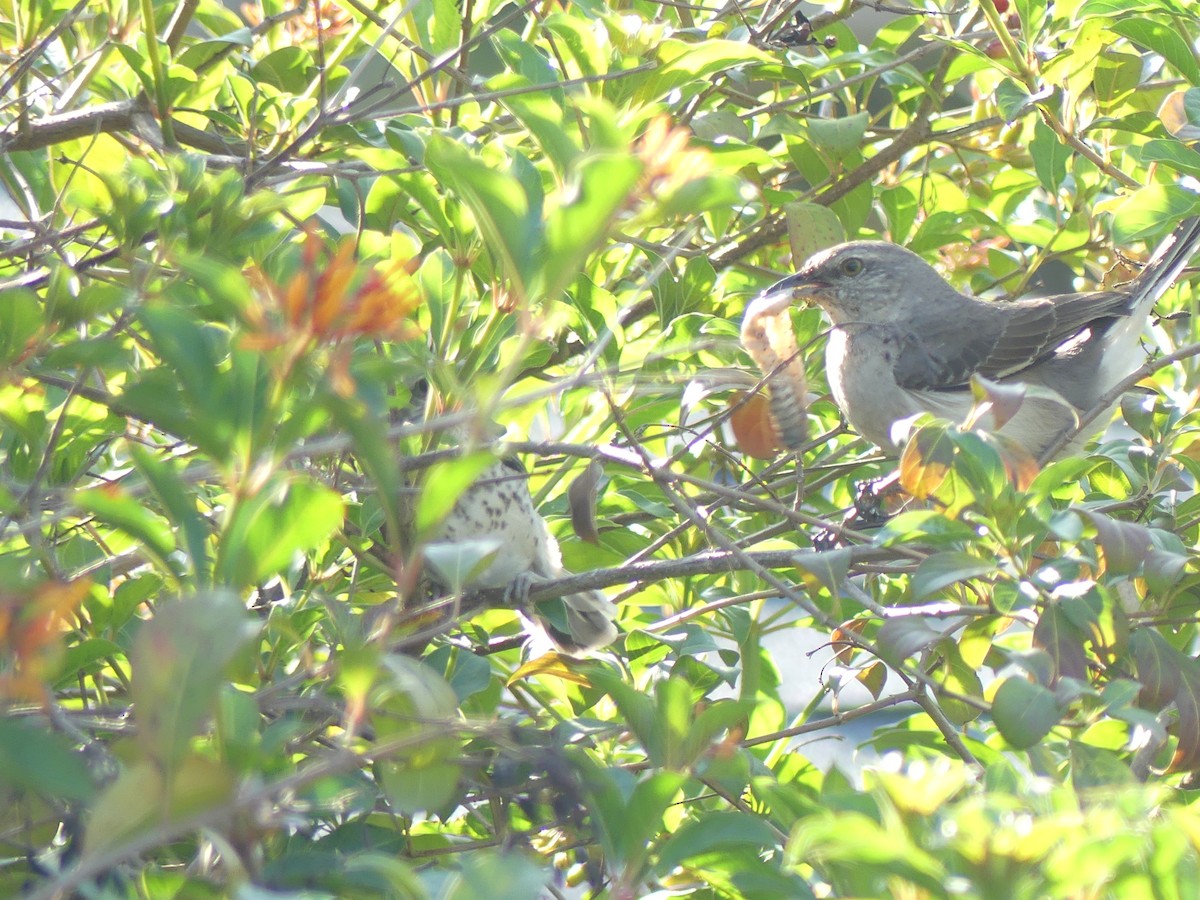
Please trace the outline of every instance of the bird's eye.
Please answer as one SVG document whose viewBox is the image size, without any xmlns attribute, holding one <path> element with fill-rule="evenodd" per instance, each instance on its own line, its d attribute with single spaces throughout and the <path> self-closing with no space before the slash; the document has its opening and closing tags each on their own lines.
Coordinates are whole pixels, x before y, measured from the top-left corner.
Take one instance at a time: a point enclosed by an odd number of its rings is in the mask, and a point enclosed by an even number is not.
<svg viewBox="0 0 1200 900">
<path fill-rule="evenodd" d="M 850 257 L 841 262 L 840 268 L 842 273 L 848 276 L 855 276 L 861 273 L 864 267 L 863 261 L 856 257 Z"/>
</svg>

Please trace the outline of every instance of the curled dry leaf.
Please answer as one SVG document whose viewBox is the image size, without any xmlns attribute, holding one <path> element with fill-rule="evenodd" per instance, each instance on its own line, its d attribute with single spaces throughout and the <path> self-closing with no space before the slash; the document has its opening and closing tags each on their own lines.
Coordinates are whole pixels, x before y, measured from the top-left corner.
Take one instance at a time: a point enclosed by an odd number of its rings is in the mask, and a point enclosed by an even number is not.
<svg viewBox="0 0 1200 900">
<path fill-rule="evenodd" d="M 802 447 L 807 434 L 807 384 L 805 372 L 789 314 L 790 297 L 768 294 L 752 300 L 744 315 L 741 332 L 742 344 L 770 383 L 770 411 L 783 446 L 793 450 Z"/>
<path fill-rule="evenodd" d="M 731 408 L 729 420 L 738 447 L 745 454 L 757 459 L 771 459 L 776 455 L 780 446 L 780 437 L 772 418 L 767 397 L 762 392 L 749 395 L 739 391 L 734 393 L 730 403 Z"/>
<path fill-rule="evenodd" d="M 603 471 L 602 465 L 597 460 L 591 460 L 583 473 L 573 480 L 567 491 L 569 512 L 574 532 L 581 539 L 594 544 L 600 543 L 596 519 L 596 494 Z"/>
</svg>

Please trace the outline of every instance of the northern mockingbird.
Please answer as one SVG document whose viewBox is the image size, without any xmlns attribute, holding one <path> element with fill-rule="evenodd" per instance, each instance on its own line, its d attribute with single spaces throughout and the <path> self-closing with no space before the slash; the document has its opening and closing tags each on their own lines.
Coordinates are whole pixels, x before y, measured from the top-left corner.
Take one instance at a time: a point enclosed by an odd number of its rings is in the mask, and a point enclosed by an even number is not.
<svg viewBox="0 0 1200 900">
<path fill-rule="evenodd" d="M 512 600 L 521 600 L 536 581 L 563 576 L 560 547 L 532 502 L 525 469 L 516 459 L 506 459 L 493 464 L 461 496 L 441 526 L 437 545 L 475 543 L 478 549 L 495 553 L 484 569 L 469 579 L 470 588 L 505 588 Z M 537 625 L 559 649 L 569 653 L 584 653 L 608 645 L 619 634 L 613 623 L 616 607 L 598 591 L 583 591 L 561 597 L 565 616 L 554 622 L 544 609 L 531 611 Z"/>
<path fill-rule="evenodd" d="M 958 292 L 921 258 L 903 247 L 885 242 L 857 241 L 834 246 L 811 257 L 796 274 L 780 280 L 751 304 L 758 313 L 787 306 L 795 297 L 807 297 L 823 309 L 832 322 L 826 353 L 827 378 L 836 403 L 857 432 L 890 453 L 903 444 L 906 421 L 923 412 L 961 423 L 974 405 L 969 383 L 975 375 L 1001 383 L 1020 383 L 1030 387 L 1016 412 L 996 429 L 1038 458 L 1077 426 L 1079 416 L 1091 410 L 1140 363 L 1139 336 L 1155 301 L 1173 284 L 1200 245 L 1200 219 L 1186 219 L 1158 248 L 1141 273 L 1123 289 L 1003 302 L 983 301 Z"/>
</svg>

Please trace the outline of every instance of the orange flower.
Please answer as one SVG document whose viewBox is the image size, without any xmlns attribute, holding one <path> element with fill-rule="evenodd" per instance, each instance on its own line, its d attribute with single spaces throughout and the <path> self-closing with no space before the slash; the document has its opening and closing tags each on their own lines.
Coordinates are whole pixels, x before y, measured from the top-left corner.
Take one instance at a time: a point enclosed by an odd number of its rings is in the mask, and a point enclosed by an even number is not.
<svg viewBox="0 0 1200 900">
<path fill-rule="evenodd" d="M 409 320 L 420 301 L 419 287 L 411 276 L 420 263 L 415 259 L 389 263 L 369 270 L 356 261 L 354 241 L 343 240 L 328 260 L 322 262 L 324 243 L 310 229 L 304 240 L 299 268 L 286 283 L 277 286 L 259 272 L 252 273 L 251 280 L 263 301 L 248 317 L 257 333 L 248 340 L 249 346 L 266 349 L 287 344 L 300 349 L 312 342 L 330 344 L 357 337 L 384 340 L 404 340 L 419 333 Z M 279 323 L 271 324 L 270 308 L 274 306 Z"/>
<path fill-rule="evenodd" d="M 677 189 L 687 182 L 701 178 L 709 172 L 711 167 L 708 155 L 704 150 L 689 148 L 690 132 L 685 128 L 672 126 L 670 119 L 666 116 L 658 116 L 650 122 L 635 146 L 635 151 L 644 166 L 644 190 L 654 193 L 669 193 Z"/>
<path fill-rule="evenodd" d="M 59 636 L 66 626 L 68 618 L 80 605 L 92 586 L 90 580 L 81 579 L 73 582 L 48 581 L 26 590 L 0 592 L 0 659 L 5 661 L 0 667 L 0 699 L 37 700 L 43 695 L 46 681 L 56 675 L 63 648 Z"/>
<path fill-rule="evenodd" d="M 292 44 L 299 46 L 312 43 L 323 36 L 335 36 L 347 32 L 353 24 L 352 17 L 331 0 L 294 0 L 289 10 L 276 16 Z M 255 26 L 263 24 L 262 9 L 256 3 L 242 3 L 241 12 L 248 23 Z"/>
</svg>

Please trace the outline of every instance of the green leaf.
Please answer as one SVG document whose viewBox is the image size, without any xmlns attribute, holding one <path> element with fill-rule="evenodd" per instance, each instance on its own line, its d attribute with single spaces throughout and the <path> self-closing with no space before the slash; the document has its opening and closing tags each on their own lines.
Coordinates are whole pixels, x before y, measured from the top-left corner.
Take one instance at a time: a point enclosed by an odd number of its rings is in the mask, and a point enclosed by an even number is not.
<svg viewBox="0 0 1200 900">
<path fill-rule="evenodd" d="M 1030 150 L 1039 182 L 1048 193 L 1056 194 L 1066 175 L 1066 166 L 1069 159 L 1074 155 L 1074 151 L 1063 143 L 1055 132 L 1039 118 L 1035 123 L 1035 136 L 1030 145 Z"/>
<path fill-rule="evenodd" d="M 85 861 L 91 854 L 99 855 L 149 832 L 155 827 L 182 820 L 230 802 L 236 783 L 230 771 L 213 761 L 192 755 L 185 758 L 171 773 L 165 773 L 154 762 L 140 761 L 125 768 L 97 799 L 89 815 L 83 841 Z"/>
<path fill-rule="evenodd" d="M 792 202 L 784 206 L 790 248 L 794 263 L 797 267 L 818 251 L 842 242 L 846 239 L 845 230 L 836 214 L 830 208 L 811 202 Z"/>
<path fill-rule="evenodd" d="M 522 183 L 511 174 L 498 171 L 454 141 L 436 135 L 428 143 L 425 163 L 441 183 L 451 189 L 469 209 L 489 248 L 496 254 L 516 296 L 525 297 L 531 279 L 535 252 L 542 242 L 543 230 L 539 207 L 533 206 Z"/>
<path fill-rule="evenodd" d="M 1191 47 L 1181 31 L 1155 19 L 1124 15 L 1114 20 L 1110 26 L 1112 31 L 1125 37 L 1147 49 L 1164 57 L 1192 85 L 1200 84 L 1200 66 Z"/>
<path fill-rule="evenodd" d="M 1088 672 L 1087 659 L 1084 648 L 1084 634 L 1076 624 L 1072 622 L 1060 604 L 1052 603 L 1045 606 L 1034 629 L 1032 637 L 1034 645 L 1045 650 L 1054 662 L 1055 668 L 1052 686 L 1061 676 L 1085 680 Z"/>
<path fill-rule="evenodd" d="M 1160 709 L 1174 700 L 1180 689 L 1182 668 L 1186 665 L 1186 657 L 1177 649 L 1168 643 L 1162 635 L 1152 629 L 1142 628 L 1131 634 L 1129 646 L 1136 677 L 1141 687 L 1140 702 L 1151 709 Z"/>
<path fill-rule="evenodd" d="M 74 498 L 75 505 L 83 511 L 93 514 L 99 520 L 124 532 L 144 546 L 155 559 L 163 572 L 179 575 L 176 565 L 171 558 L 176 548 L 174 537 L 167 522 L 149 510 L 136 499 L 117 487 L 91 489 L 77 493 Z"/>
<path fill-rule="evenodd" d="M 489 89 L 507 94 L 502 101 L 529 133 L 558 173 L 566 173 L 572 163 L 580 154 L 580 148 L 567 132 L 564 122 L 564 109 L 549 92 L 516 91 L 529 86 L 529 81 L 514 75 L 500 75 L 489 81 Z"/>
<path fill-rule="evenodd" d="M 1059 721 L 1060 713 L 1053 692 L 1042 686 L 1019 676 L 1006 678 L 996 691 L 992 703 L 992 717 L 998 729 L 1007 742 L 1017 749 L 1028 749 L 1042 740 Z"/>
<path fill-rule="evenodd" d="M 932 555 L 921 561 L 912 579 L 912 591 L 915 599 L 925 599 L 958 582 L 969 580 L 996 572 L 997 564 L 996 560 L 982 560 L 977 557 L 962 551 L 944 551 Z"/>
<path fill-rule="evenodd" d="M 853 548 L 836 548 L 828 551 L 797 551 L 791 559 L 806 583 L 812 580 L 833 594 L 838 595 L 847 576 L 853 559 Z"/>
<path fill-rule="evenodd" d="M 234 594 L 215 590 L 159 603 L 152 618 L 138 630 L 129 658 L 133 670 L 132 693 L 138 724 L 137 738 L 148 758 L 163 771 L 169 771 L 183 758 L 193 736 L 213 710 L 226 666 L 255 631 L 240 600 Z"/>
<path fill-rule="evenodd" d="M 6 366 L 15 362 L 26 353 L 35 338 L 44 326 L 42 312 L 36 296 L 31 292 L 17 287 L 5 292 L 3 300 L 0 304 L 0 366 Z"/>
<path fill-rule="evenodd" d="M 1030 100 L 1030 96 L 1026 90 L 1020 86 L 1012 79 L 1006 78 L 997 85 L 994 96 L 995 101 L 1001 114 L 1007 122 L 1012 122 L 1025 112 Z"/>
<path fill-rule="evenodd" d="M 1070 768 L 1072 785 L 1076 791 L 1082 794 L 1094 792 L 1098 789 L 1108 791 L 1136 782 L 1133 773 L 1118 753 L 1106 748 L 1095 747 L 1080 741 L 1070 741 Z"/>
<path fill-rule="evenodd" d="M 905 243 L 910 235 L 919 210 L 919 202 L 911 189 L 903 185 L 878 190 L 878 199 L 886 215 L 890 241 L 898 243 Z"/>
<path fill-rule="evenodd" d="M 456 715 L 458 700 L 451 686 L 428 665 L 394 654 L 387 654 L 377 668 L 378 682 L 371 692 L 368 704 L 373 725 L 381 738 L 396 739 L 412 738 L 411 746 L 402 747 L 377 763 L 375 770 L 390 801 L 399 810 L 414 814 L 422 810 L 438 809 L 451 801 L 461 773 L 457 757 L 461 742 L 453 729 L 441 724 L 430 727 L 430 722 L 447 723 Z"/>
<path fill-rule="evenodd" d="M 1179 185 L 1153 184 L 1130 194 L 1117 209 L 1113 219 L 1113 237 L 1117 244 L 1131 243 L 1136 240 L 1163 234 L 1165 224 L 1177 221 L 1200 210 L 1200 196 Z"/>
<path fill-rule="evenodd" d="M 561 99 L 563 94 L 558 84 L 559 74 L 548 58 L 549 54 L 542 48 L 532 44 L 514 31 L 503 30 L 493 34 L 491 40 L 498 54 L 511 71 L 530 83 L 544 86 L 546 90 Z"/>
<path fill-rule="evenodd" d="M 593 76 L 603 74 L 608 71 L 608 59 L 607 54 L 600 44 L 600 40 L 596 29 L 588 27 L 586 19 L 579 18 L 566 12 L 554 11 L 542 18 L 542 25 L 555 35 L 566 48 L 584 76 Z"/>
<path fill-rule="evenodd" d="M 1158 110 L 1159 119 L 1172 136 L 1182 141 L 1194 142 L 1200 139 L 1200 87 L 1173 91 L 1162 103 Z"/>
<path fill-rule="evenodd" d="M 340 430 L 349 436 L 356 459 L 371 481 L 383 510 L 391 534 L 401 534 L 401 508 L 402 492 L 400 472 L 395 458 L 393 444 L 388 438 L 386 418 L 377 407 L 368 402 L 369 394 L 361 389 L 363 381 L 359 378 L 360 389 L 354 398 L 349 399 L 332 390 L 322 392 L 318 400 Z"/>
<path fill-rule="evenodd" d="M 917 616 L 904 616 L 887 619 L 880 629 L 876 639 L 881 657 L 893 665 L 898 665 L 918 652 L 944 639 L 945 635 L 930 625 L 925 617 Z"/>
<path fill-rule="evenodd" d="M 136 76 L 144 91 L 151 97 L 155 96 L 154 78 L 148 60 L 129 43 L 123 41 L 115 43 L 115 48 Z"/>
<path fill-rule="evenodd" d="M 1124 16 L 1140 11 L 1159 11 L 1170 8 L 1163 0 L 1087 0 L 1079 8 L 1075 15 L 1080 19 L 1095 17 Z"/>
<path fill-rule="evenodd" d="M 749 63 L 769 62 L 767 54 L 747 43 L 718 39 L 708 39 L 695 44 L 690 44 L 669 38 L 658 45 L 658 55 L 665 63 L 645 80 L 634 96 L 638 104 L 650 103 L 685 85 L 695 84 L 716 74 Z"/>
<path fill-rule="evenodd" d="M 1102 551 L 1102 557 L 1107 571 L 1117 574 L 1128 574 L 1134 572 L 1147 558 L 1153 547 L 1153 537 L 1148 527 L 1135 523 L 1118 520 L 1091 510 L 1081 509 L 1078 513 L 1092 523 L 1097 533 L 1096 539 Z"/>
<path fill-rule="evenodd" d="M 1184 174 L 1200 177 L 1200 153 L 1177 140 L 1169 139 L 1152 139 L 1142 146 L 1141 153 L 1143 163 L 1161 163 Z M 1200 98 L 1200 90 L 1195 92 Z"/>
<path fill-rule="evenodd" d="M 180 474 L 180 468 L 168 460 L 157 456 L 138 444 L 130 444 L 129 449 L 130 455 L 139 472 L 146 480 L 167 514 L 168 518 L 182 533 L 199 586 L 204 586 L 208 580 L 208 541 L 211 530 L 196 508 L 196 498 L 190 494 Z"/>
<path fill-rule="evenodd" d="M 815 118 L 808 121 L 808 130 L 815 147 L 828 158 L 834 161 L 843 161 L 858 152 L 870 120 L 869 112 L 864 111 L 855 114 L 838 118 Z"/>
<path fill-rule="evenodd" d="M 734 850 L 739 845 L 746 845 L 757 851 L 766 851 L 778 845 L 779 839 L 764 818 L 735 810 L 705 811 L 696 819 L 686 822 L 667 837 L 658 849 L 657 871 L 662 875 L 667 875 L 676 867 L 697 856 L 715 850 Z"/>
<path fill-rule="evenodd" d="M 87 801 L 96 793 L 83 756 L 74 751 L 66 739 L 27 722 L 12 718 L 1 718 L 0 723 L 0 783 L 6 794 L 11 791 L 32 791 L 45 797 L 64 800 Z"/>
<path fill-rule="evenodd" d="M 433 16 L 430 32 L 431 45 L 429 49 L 436 55 L 440 55 L 458 47 L 464 38 L 462 14 L 458 3 L 453 0 L 432 0 Z"/>
<path fill-rule="evenodd" d="M 147 304 L 139 312 L 139 317 L 150 337 L 155 350 L 170 369 L 186 393 L 200 402 L 199 407 L 211 395 L 213 380 L 220 359 L 215 330 L 204 327 L 189 313 L 175 306 L 160 302 Z"/>
<path fill-rule="evenodd" d="M 282 91 L 297 94 L 303 93 L 309 85 L 310 72 L 314 70 L 314 62 L 307 50 L 296 46 L 288 46 L 272 51 L 258 61 L 251 70 L 253 77 L 260 82 L 271 85 Z"/>
<path fill-rule="evenodd" d="M 1105 114 L 1112 115 L 1127 110 L 1127 106 L 1133 98 L 1141 83 L 1142 73 L 1142 56 L 1135 54 L 1119 52 L 1109 48 L 1101 53 L 1094 73 L 1093 88 L 1101 111 Z"/>
<path fill-rule="evenodd" d="M 238 587 L 258 584 L 287 567 L 297 555 L 316 549 L 343 523 L 344 507 L 341 495 L 327 487 L 301 478 L 277 475 L 259 488 L 253 495 L 241 498 L 233 504 L 218 540 L 218 549 L 214 567 L 214 577 L 218 583 Z"/>
<path fill-rule="evenodd" d="M 460 872 L 447 880 L 445 886 L 438 894 L 439 900 L 476 900 L 483 897 L 502 898 L 532 898 L 544 895 L 547 876 L 544 870 L 532 860 L 519 853 L 483 850 L 465 854 Z"/>
<path fill-rule="evenodd" d="M 630 795 L 624 811 L 624 823 L 618 834 L 613 835 L 617 858 L 626 864 L 638 862 L 645 857 L 656 835 L 661 832 L 664 814 L 668 807 L 679 801 L 680 793 L 687 780 L 685 773 L 670 771 L 654 771 L 638 781 Z"/>
<path fill-rule="evenodd" d="M 958 696 L 974 698 L 981 698 L 983 693 L 982 683 L 974 667 L 965 661 L 957 646 L 948 641 L 941 649 L 944 659 L 941 669 L 941 687 L 948 692 L 946 696 L 939 697 L 939 703 L 949 719 L 955 724 L 961 727 L 981 716 L 981 709 L 977 705 L 958 699 Z"/>
<path fill-rule="evenodd" d="M 1189 658 L 1181 668 L 1179 688 L 1175 696 L 1175 702 L 1178 718 L 1176 731 L 1177 743 L 1171 762 L 1171 770 L 1176 771 L 1194 771 L 1200 768 L 1200 669 L 1195 660 Z"/>
<path fill-rule="evenodd" d="M 428 810 L 439 810 L 452 801 L 461 776 L 461 766 L 453 762 L 422 755 L 417 759 L 411 759 L 401 764 L 386 762 L 376 767 L 376 771 L 388 800 L 397 811 L 412 815 Z"/>
<path fill-rule="evenodd" d="M 59 670 L 61 674 L 57 686 L 64 687 L 72 683 L 77 683 L 79 678 L 84 675 L 93 675 L 113 658 L 123 654 L 123 648 L 111 640 L 99 638 L 88 638 L 68 648 L 63 658 Z"/>
<path fill-rule="evenodd" d="M 548 214 L 545 229 L 545 247 L 542 262 L 544 289 L 549 297 L 555 297 L 575 279 L 589 253 L 605 240 L 615 215 L 628 198 L 642 171 L 641 163 L 631 155 L 605 155 L 584 157 L 573 167 L 568 180 L 560 192 L 560 204 Z"/>
<path fill-rule="evenodd" d="M 666 748 L 662 732 L 663 726 L 659 718 L 659 711 L 653 698 L 627 684 L 617 674 L 601 670 L 589 674 L 593 684 L 607 692 L 619 710 L 624 722 L 641 742 L 650 756 L 654 766 L 661 767 L 666 765 Z"/>
</svg>

